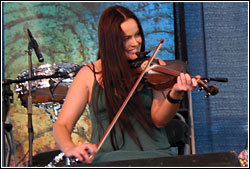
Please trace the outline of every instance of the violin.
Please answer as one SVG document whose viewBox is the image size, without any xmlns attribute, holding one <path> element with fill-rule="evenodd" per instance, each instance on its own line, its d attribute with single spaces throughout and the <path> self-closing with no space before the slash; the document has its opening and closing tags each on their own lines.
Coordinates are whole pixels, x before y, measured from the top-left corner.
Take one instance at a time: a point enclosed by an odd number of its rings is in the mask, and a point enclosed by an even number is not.
<svg viewBox="0 0 250 169">
<path fill-rule="evenodd" d="M 184 62 L 180 61 L 172 60 L 174 61 L 165 61 L 167 65 L 161 65 L 159 64 L 159 60 L 155 59 L 154 59 L 151 64 L 148 70 L 144 76 L 141 81 L 143 84 L 156 90 L 163 90 L 168 88 L 172 88 L 174 84 L 175 84 L 180 73 L 186 73 L 188 72 L 188 68 L 186 64 Z M 209 85 L 208 83 L 210 80 L 222 82 L 227 82 L 227 78 L 196 78 L 197 82 L 198 82 L 199 90 L 197 91 L 205 90 L 207 94 L 206 95 L 205 97 L 216 95 L 219 91 L 215 84 Z M 137 52 L 137 54 L 138 58 L 132 61 L 130 61 L 130 65 L 135 76 L 138 76 L 145 67 L 145 66 L 150 58 L 146 55 L 151 52 L 150 51 L 146 52 Z"/>
</svg>

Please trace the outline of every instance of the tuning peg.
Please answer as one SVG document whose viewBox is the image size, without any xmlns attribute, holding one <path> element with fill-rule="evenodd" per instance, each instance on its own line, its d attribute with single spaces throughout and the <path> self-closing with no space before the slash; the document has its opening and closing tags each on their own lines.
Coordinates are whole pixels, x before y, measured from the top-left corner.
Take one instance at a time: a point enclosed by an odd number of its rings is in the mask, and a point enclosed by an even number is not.
<svg viewBox="0 0 250 169">
<path fill-rule="evenodd" d="M 212 94 L 209 93 L 208 92 L 205 96 L 205 98 L 207 98 Z"/>
<path fill-rule="evenodd" d="M 202 87 L 201 86 L 198 90 L 198 92 L 200 92 L 205 88 Z"/>
</svg>

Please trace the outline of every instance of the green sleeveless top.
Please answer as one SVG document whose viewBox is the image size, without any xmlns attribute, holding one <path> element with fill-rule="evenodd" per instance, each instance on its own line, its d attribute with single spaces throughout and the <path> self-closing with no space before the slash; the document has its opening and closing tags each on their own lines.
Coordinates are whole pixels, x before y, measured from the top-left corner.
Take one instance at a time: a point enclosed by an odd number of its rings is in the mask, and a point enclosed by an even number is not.
<svg viewBox="0 0 250 169">
<path fill-rule="evenodd" d="M 155 127 L 152 128 L 153 135 L 155 139 L 152 139 L 145 131 L 136 119 L 130 117 L 131 122 L 136 132 L 142 146 L 143 151 L 136 145 L 130 135 L 125 131 L 124 136 L 124 143 L 122 140 L 122 136 L 118 124 L 115 124 L 116 133 L 116 137 L 120 148 L 119 150 L 114 150 L 111 143 L 110 133 L 107 137 L 96 156 L 93 160 L 93 162 L 100 162 L 115 161 L 136 159 L 151 158 L 164 157 L 173 155 L 177 155 L 172 152 L 170 146 L 166 132 L 165 128 L 161 128 L 159 129 Z M 90 113 L 90 117 L 92 122 L 92 126 L 91 143 L 98 144 L 104 133 L 108 127 L 109 123 L 105 106 L 105 97 L 103 88 L 100 89 L 98 104 L 98 120 L 102 123 L 103 129 L 101 131 L 101 135 L 99 135 L 100 126 L 98 125 L 97 120 L 94 114 L 93 109 L 93 101 L 97 96 L 98 91 L 98 87 L 100 87 L 99 83 L 95 80 L 92 93 L 92 99 L 89 105 Z M 141 104 L 145 104 L 147 107 L 147 111 L 144 113 L 150 113 L 153 95 L 152 97 L 152 90 L 145 87 L 143 90 L 139 92 L 143 99 Z"/>
</svg>

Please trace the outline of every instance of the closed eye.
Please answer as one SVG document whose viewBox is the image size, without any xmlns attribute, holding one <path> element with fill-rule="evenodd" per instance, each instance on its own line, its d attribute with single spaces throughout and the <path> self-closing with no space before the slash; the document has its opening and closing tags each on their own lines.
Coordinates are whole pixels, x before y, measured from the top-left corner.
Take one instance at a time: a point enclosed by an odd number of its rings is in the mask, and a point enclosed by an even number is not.
<svg viewBox="0 0 250 169">
<path fill-rule="evenodd" d="M 133 37 L 131 36 L 124 36 L 123 39 L 125 41 L 129 40 L 129 39 Z M 136 37 L 141 36 L 141 33 L 138 31 L 134 36 Z"/>
</svg>

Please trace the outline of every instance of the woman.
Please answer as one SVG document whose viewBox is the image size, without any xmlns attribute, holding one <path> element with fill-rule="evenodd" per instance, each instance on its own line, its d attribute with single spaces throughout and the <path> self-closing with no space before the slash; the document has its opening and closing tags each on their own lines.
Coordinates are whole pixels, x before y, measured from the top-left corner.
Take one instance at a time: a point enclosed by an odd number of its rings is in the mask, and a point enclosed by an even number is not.
<svg viewBox="0 0 250 169">
<path fill-rule="evenodd" d="M 53 129 L 54 136 L 61 150 L 69 157 L 74 157 L 83 162 L 92 163 L 91 154 L 94 158 L 92 162 L 123 160 L 142 158 L 147 158 L 160 157 L 172 155 L 164 126 L 173 118 L 179 107 L 178 100 L 182 99 L 184 92 L 193 90 L 198 85 L 195 79 L 190 77 L 188 74 L 181 73 L 171 90 L 158 91 L 144 87 L 136 92 L 130 100 L 111 132 L 98 152 L 97 151 L 97 145 L 103 134 L 128 94 L 135 81 L 128 61 L 138 58 L 136 53 L 145 51 L 145 43 L 143 31 L 140 23 L 135 14 L 126 8 L 119 6 L 112 6 L 105 10 L 100 19 L 98 27 L 99 48 L 98 55 L 98 60 L 91 64 L 82 68 L 78 73 L 73 82 L 68 92 L 62 109 Z M 73 143 L 70 135 L 74 126 L 84 110 L 87 104 L 89 104 L 92 124 L 92 134 L 91 143 L 77 145 Z M 162 65 L 163 61 L 159 60 Z"/>
</svg>

